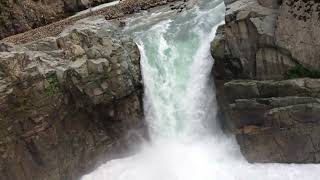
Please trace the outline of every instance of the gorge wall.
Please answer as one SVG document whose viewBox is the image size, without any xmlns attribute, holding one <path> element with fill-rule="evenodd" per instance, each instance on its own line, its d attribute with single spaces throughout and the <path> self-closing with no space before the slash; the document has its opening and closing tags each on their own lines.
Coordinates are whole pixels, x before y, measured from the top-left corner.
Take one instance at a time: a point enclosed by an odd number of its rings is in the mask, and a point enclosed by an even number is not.
<svg viewBox="0 0 320 180">
<path fill-rule="evenodd" d="M 26 31 L 41 26 L 45 25 L 58 20 L 62 18 L 66 17 L 76 12 L 80 11 L 89 7 L 104 3 L 114 1 L 112 0 L 0 0 L 0 39 L 12 35 Z"/>
<path fill-rule="evenodd" d="M 54 20 L 51 18 L 56 16 L 54 16 L 41 11 L 46 11 L 51 12 L 54 5 L 46 6 L 44 10 L 40 4 L 38 9 L 33 9 L 30 7 L 25 7 L 25 12 L 17 13 L 16 18 L 23 19 L 18 21 L 13 18 L 7 18 L 11 16 L 4 12 L 14 13 L 16 11 L 9 8 L 4 8 L 3 13 L 0 5 L 0 42 L 7 42 L 17 44 L 22 43 L 26 43 L 32 41 L 38 40 L 50 36 L 56 36 L 60 34 L 63 30 L 69 26 L 71 26 L 80 20 L 88 17 L 97 16 L 105 16 L 105 19 L 108 20 L 120 18 L 124 18 L 126 15 L 131 14 L 138 12 L 142 10 L 146 10 L 154 7 L 164 5 L 169 3 L 178 2 L 182 0 L 122 0 L 120 2 L 115 4 L 116 5 L 102 7 L 98 8 L 94 8 L 89 11 L 82 12 L 74 16 L 67 17 L 71 13 L 63 13 L 64 17 L 57 18 Z M 33 13 L 38 14 L 43 18 L 47 18 L 52 19 L 51 21 L 40 23 L 32 27 L 30 24 L 36 23 L 38 21 L 36 17 L 29 18 L 27 24 L 23 18 L 27 17 L 21 15 L 30 11 Z M 6 1 L 9 7 L 15 5 L 16 1 Z M 90 4 L 91 1 L 84 1 Z M 37 26 L 39 28 L 32 29 Z M 57 22 L 49 23 L 53 21 L 56 21 Z M 87 6 L 91 6 L 93 5 L 85 5 Z M 183 0 L 185 2 L 187 0 Z"/>
<path fill-rule="evenodd" d="M 49 37 L 22 45 L 0 44 L 0 179 L 15 180 L 50 180 L 65 179 L 72 180 L 77 178 L 106 160 L 124 155 L 132 147 L 148 136 L 143 118 L 141 77 L 140 68 L 140 55 L 138 47 L 131 38 L 120 33 L 103 19 L 99 20 L 86 19 L 67 29 L 57 37 Z"/>
<path fill-rule="evenodd" d="M 235 134 L 244 156 L 251 162 L 309 163 L 320 163 L 320 80 L 320 35 L 320 1 L 314 0 L 225 0 L 226 10 L 225 24 L 218 28 L 217 35 L 212 44 L 212 54 L 215 60 L 213 73 L 216 81 L 218 103 L 220 108 L 220 119 L 225 130 Z"/>
</svg>

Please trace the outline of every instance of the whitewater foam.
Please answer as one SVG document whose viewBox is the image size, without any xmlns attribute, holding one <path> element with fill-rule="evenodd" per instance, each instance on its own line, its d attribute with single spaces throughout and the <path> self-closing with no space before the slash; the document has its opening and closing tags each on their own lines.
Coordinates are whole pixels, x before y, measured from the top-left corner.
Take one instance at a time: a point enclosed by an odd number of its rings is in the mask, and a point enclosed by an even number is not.
<svg viewBox="0 0 320 180">
<path fill-rule="evenodd" d="M 162 13 L 144 14 L 138 18 L 133 18 L 128 21 L 127 32 L 133 32 L 136 41 L 139 45 L 142 57 L 141 61 L 145 91 L 144 103 L 146 120 L 150 126 L 151 142 L 142 145 L 141 152 L 128 158 L 112 160 L 101 166 L 93 172 L 83 177 L 82 180 L 303 180 L 317 180 L 320 175 L 320 165 L 249 164 L 244 159 L 234 138 L 223 134 L 215 117 L 217 111 L 213 81 L 210 74 L 213 62 L 209 49 L 210 42 L 213 38 L 218 25 L 223 23 L 225 7 L 222 0 L 202 0 L 192 9 L 176 17 L 160 19 Z M 157 18 L 157 24 L 151 23 Z"/>
</svg>

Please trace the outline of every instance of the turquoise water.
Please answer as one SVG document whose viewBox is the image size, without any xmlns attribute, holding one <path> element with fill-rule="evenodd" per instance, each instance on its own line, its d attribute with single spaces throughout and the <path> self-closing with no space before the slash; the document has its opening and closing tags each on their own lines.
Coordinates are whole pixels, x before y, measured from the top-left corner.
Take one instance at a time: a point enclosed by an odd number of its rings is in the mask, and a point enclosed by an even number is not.
<svg viewBox="0 0 320 180">
<path fill-rule="evenodd" d="M 148 27 L 148 22 L 152 22 L 156 18 L 161 17 L 161 13 L 154 13 L 149 16 L 145 16 L 141 19 L 137 18 L 131 20 L 128 25 L 128 30 L 133 32 L 142 53 L 142 67 L 146 94 L 145 99 L 146 118 L 149 123 L 151 134 L 153 138 L 174 138 L 186 136 L 191 133 L 192 129 L 199 131 L 198 127 L 213 118 L 215 112 L 214 103 L 214 92 L 203 92 L 208 90 L 210 85 L 208 77 L 212 66 L 213 61 L 209 55 L 209 46 L 210 42 L 213 38 L 216 26 L 223 22 L 224 8 L 222 1 L 203 1 L 194 8 L 186 12 L 170 18 L 166 18 L 154 25 Z M 207 101 L 201 101 L 201 99 L 207 99 Z M 199 105 L 203 107 L 193 107 Z M 210 111 L 207 107 L 211 107 Z"/>
<path fill-rule="evenodd" d="M 141 152 L 131 157 L 109 161 L 91 173 L 83 177 L 83 180 L 317 180 L 320 176 L 320 165 L 292 165 L 270 164 L 249 164 L 242 156 L 234 137 L 228 137 L 222 133 L 215 117 L 217 109 L 211 71 L 213 63 L 209 49 L 210 42 L 214 37 L 217 26 L 223 23 L 225 6 L 221 0 L 200 0 L 193 8 L 176 16 L 164 11 L 151 13 L 145 13 L 129 19 L 126 32 L 132 34 L 140 49 L 142 57 L 141 62 L 145 92 L 144 102 L 145 116 L 150 129 L 151 141 L 143 145 Z"/>
</svg>

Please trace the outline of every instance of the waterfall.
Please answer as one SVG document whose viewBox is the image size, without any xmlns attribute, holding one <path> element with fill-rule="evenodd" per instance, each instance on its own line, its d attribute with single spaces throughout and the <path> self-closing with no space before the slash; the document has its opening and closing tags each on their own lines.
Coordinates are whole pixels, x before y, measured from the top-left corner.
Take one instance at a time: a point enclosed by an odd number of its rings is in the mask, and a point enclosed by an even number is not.
<svg viewBox="0 0 320 180">
<path fill-rule="evenodd" d="M 152 13 L 145 12 L 128 20 L 126 32 L 132 34 L 140 49 L 142 56 L 141 64 L 145 89 L 144 105 L 146 120 L 150 128 L 151 142 L 143 145 L 141 152 L 128 158 L 112 160 L 101 166 L 93 172 L 84 176 L 82 180 L 303 180 L 317 180 L 320 174 L 320 167 L 316 165 L 253 164 L 248 164 L 241 154 L 234 137 L 228 137 L 222 133 L 215 117 L 217 111 L 212 76 L 210 75 L 213 62 L 210 55 L 209 48 L 210 42 L 214 37 L 217 26 L 223 23 L 225 7 L 222 0 L 200 0 L 194 7 L 176 17 L 169 12 L 161 12 L 157 11 Z"/>
</svg>

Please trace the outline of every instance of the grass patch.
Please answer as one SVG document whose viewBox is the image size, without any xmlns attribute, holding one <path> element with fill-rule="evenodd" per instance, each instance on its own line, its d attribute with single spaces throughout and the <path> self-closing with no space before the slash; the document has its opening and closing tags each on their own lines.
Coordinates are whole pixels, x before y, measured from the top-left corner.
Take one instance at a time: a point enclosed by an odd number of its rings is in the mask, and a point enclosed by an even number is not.
<svg viewBox="0 0 320 180">
<path fill-rule="evenodd" d="M 58 92 L 59 91 L 60 91 L 59 81 L 58 80 L 56 75 L 52 75 L 48 77 L 47 80 L 49 84 L 47 88 L 45 88 L 45 92 L 47 94 L 45 95 L 52 96 Z"/>
<path fill-rule="evenodd" d="M 284 74 L 284 78 L 287 79 L 306 78 L 320 78 L 320 71 L 318 70 L 310 70 L 301 65 L 297 65 L 296 67 L 290 69 Z"/>
</svg>

